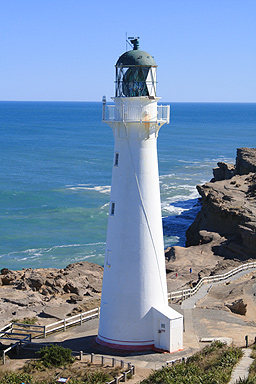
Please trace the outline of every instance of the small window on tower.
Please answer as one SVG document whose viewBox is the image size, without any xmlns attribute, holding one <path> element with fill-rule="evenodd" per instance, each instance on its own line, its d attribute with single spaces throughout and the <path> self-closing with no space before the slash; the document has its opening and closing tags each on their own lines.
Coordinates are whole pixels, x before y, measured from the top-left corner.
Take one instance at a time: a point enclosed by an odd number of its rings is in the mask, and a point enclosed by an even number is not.
<svg viewBox="0 0 256 384">
<path fill-rule="evenodd" d="M 115 209 L 115 204 L 113 201 L 111 204 L 111 209 L 110 214 L 113 215 L 114 215 Z"/>
<path fill-rule="evenodd" d="M 118 166 L 119 158 L 119 153 L 116 152 L 115 155 L 114 166 L 118 167 L 116 166 Z"/>
</svg>

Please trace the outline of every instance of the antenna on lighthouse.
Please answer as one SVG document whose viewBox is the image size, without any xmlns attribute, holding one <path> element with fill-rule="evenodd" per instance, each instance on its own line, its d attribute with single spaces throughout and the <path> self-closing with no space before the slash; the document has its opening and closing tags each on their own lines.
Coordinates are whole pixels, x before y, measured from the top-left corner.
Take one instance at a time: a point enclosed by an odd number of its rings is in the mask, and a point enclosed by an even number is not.
<svg viewBox="0 0 256 384">
<path fill-rule="evenodd" d="M 129 44 L 132 49 L 133 47 L 133 50 L 138 50 L 139 48 L 139 41 L 140 37 L 139 36 L 137 37 L 133 37 L 131 36 L 127 38 L 127 32 L 126 34 L 126 52 L 127 50 L 127 44 Z"/>
</svg>

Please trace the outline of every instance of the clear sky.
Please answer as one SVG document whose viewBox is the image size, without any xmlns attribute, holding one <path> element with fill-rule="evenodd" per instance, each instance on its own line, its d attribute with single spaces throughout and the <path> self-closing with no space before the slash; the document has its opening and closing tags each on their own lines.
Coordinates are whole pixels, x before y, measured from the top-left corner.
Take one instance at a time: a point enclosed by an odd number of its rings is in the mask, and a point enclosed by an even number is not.
<svg viewBox="0 0 256 384">
<path fill-rule="evenodd" d="M 140 48 L 153 55 L 158 65 L 158 94 L 163 101 L 180 102 L 256 102 L 256 0 L 108 0 L 0 0 L 0 100 L 57 101 L 101 101 L 103 93 L 109 98 L 114 95 L 114 66 L 118 58 L 126 49 L 125 36 L 140 36 Z"/>
</svg>

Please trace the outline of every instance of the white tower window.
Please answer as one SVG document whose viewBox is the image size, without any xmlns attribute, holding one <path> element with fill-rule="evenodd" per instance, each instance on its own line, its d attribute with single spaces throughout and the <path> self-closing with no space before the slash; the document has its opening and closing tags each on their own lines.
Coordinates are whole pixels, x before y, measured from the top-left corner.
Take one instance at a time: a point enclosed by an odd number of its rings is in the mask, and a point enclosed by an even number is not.
<svg viewBox="0 0 256 384">
<path fill-rule="evenodd" d="M 111 259 L 111 250 L 107 250 L 106 253 L 106 264 L 109 268 L 111 265 L 110 263 Z"/>
<path fill-rule="evenodd" d="M 113 217 L 115 210 L 115 202 L 111 202 L 111 206 L 110 215 L 112 215 Z"/>
<path fill-rule="evenodd" d="M 117 152 L 115 153 L 114 166 L 117 167 L 118 167 L 119 159 L 119 153 Z"/>
</svg>

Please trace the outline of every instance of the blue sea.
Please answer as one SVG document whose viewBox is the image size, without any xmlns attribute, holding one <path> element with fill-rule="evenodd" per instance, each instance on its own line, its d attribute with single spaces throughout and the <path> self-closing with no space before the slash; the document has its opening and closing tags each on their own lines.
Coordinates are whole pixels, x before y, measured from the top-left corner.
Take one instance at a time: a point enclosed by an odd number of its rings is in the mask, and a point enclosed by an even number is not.
<svg viewBox="0 0 256 384">
<path fill-rule="evenodd" d="M 101 121 L 101 103 L 91 102 L 0 102 L 0 269 L 6 267 L 14 270 L 23 268 L 50 267 L 62 268 L 71 263 L 86 260 L 103 265 L 108 214 L 114 143 L 111 128 Z M 208 103 L 171 103 L 171 123 L 161 128 L 158 140 L 158 151 L 163 222 L 165 246 L 185 244 L 185 232 L 200 208 L 196 186 L 210 180 L 212 176 L 212 169 L 220 161 L 234 163 L 237 147 L 256 147 L 256 104 Z"/>
</svg>

